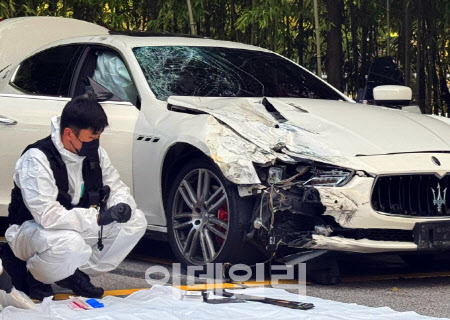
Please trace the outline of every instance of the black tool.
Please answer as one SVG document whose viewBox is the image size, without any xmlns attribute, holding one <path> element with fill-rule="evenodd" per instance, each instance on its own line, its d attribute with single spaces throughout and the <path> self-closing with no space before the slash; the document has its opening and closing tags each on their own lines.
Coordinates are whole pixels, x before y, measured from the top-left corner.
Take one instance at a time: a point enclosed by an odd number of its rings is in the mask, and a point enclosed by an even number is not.
<svg viewBox="0 0 450 320">
<path fill-rule="evenodd" d="M 293 301 L 255 296 L 243 294 L 236 294 L 222 290 L 214 290 L 214 295 L 220 295 L 226 297 L 223 299 L 208 299 L 209 291 L 202 291 L 202 296 L 205 303 L 213 304 L 232 303 L 238 303 L 250 301 L 258 302 L 275 305 L 288 308 L 299 310 L 306 310 L 314 308 L 314 304 L 310 303 L 306 303 Z"/>
<path fill-rule="evenodd" d="M 101 226 L 99 233 L 98 243 L 97 243 L 99 251 L 102 251 L 104 247 L 103 243 L 102 242 L 103 226 Z"/>
<path fill-rule="evenodd" d="M 107 186 L 105 186 L 99 190 L 100 200 L 101 198 L 99 205 L 99 212 L 105 210 L 108 198 L 109 198 L 110 192 L 110 187 L 106 185 Z M 103 225 L 101 225 L 100 228 L 97 246 L 98 246 L 99 251 L 103 251 L 104 246 L 102 242 L 103 229 Z"/>
</svg>

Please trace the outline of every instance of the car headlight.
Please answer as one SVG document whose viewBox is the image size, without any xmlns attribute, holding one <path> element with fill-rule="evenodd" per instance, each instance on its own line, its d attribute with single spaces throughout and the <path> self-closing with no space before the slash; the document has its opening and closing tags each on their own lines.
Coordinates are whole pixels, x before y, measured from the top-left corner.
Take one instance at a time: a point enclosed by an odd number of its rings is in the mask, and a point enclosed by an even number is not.
<svg viewBox="0 0 450 320">
<path fill-rule="evenodd" d="M 312 186 L 320 186 L 339 187 L 345 185 L 351 178 L 354 172 L 334 169 L 332 170 L 316 170 L 313 176 L 303 183 L 303 185 Z"/>
</svg>

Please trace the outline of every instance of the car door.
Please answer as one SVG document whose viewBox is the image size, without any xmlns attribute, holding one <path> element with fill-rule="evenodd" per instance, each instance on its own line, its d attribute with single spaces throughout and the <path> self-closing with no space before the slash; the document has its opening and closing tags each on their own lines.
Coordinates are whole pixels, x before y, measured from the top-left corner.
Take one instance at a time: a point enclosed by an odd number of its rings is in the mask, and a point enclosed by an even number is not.
<svg viewBox="0 0 450 320">
<path fill-rule="evenodd" d="M 60 115 L 63 108 L 69 100 L 69 90 L 71 78 L 85 45 L 66 45 L 45 50 L 36 54 L 22 62 L 17 68 L 8 85 L 12 87 L 10 91 L 17 93 L 0 94 L 0 145 L 1 149 L 0 158 L 0 163 L 2 167 L 0 171 L 0 216 L 7 216 L 7 207 L 10 201 L 10 193 L 13 186 L 13 175 L 16 162 L 27 145 L 45 137 L 50 134 L 50 119 L 56 115 Z"/>
<path fill-rule="evenodd" d="M 124 60 L 118 52 L 112 49 L 97 45 L 92 45 L 87 47 L 82 56 L 82 60 L 75 73 L 75 79 L 72 85 L 71 92 L 72 97 L 82 94 L 91 89 L 100 100 L 106 100 L 100 102 L 108 117 L 109 127 L 105 129 L 101 137 L 100 145 L 107 151 L 112 163 L 119 172 L 122 180 L 133 192 L 132 169 L 132 152 L 134 131 L 138 117 L 140 112 L 136 105 L 138 101 L 138 93 L 126 64 Z"/>
</svg>

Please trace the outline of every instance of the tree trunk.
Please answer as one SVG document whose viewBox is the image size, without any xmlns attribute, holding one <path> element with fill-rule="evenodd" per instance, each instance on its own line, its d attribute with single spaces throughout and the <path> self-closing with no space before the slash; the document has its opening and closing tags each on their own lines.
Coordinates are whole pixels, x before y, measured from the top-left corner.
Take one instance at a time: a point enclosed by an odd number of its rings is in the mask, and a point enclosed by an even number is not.
<svg viewBox="0 0 450 320">
<path fill-rule="evenodd" d="M 303 4 L 303 0 L 299 0 L 298 4 L 299 12 L 299 17 L 297 27 L 298 29 L 298 33 L 295 42 L 297 47 L 298 61 L 300 65 L 303 65 L 304 63 L 304 25 Z"/>
<path fill-rule="evenodd" d="M 52 0 L 48 2 L 48 9 L 51 13 L 55 14 L 57 10 L 57 8 L 58 0 Z"/>
<path fill-rule="evenodd" d="M 73 6 L 73 18 L 76 19 L 83 20 L 89 22 L 98 23 L 102 24 L 102 21 L 97 21 L 96 17 L 97 18 L 101 16 L 101 8 L 92 4 L 83 2 L 78 0 L 79 1 L 74 1 Z"/>
<path fill-rule="evenodd" d="M 224 2 L 215 2 L 215 1 L 211 3 L 214 4 L 214 9 L 211 10 L 211 12 L 214 12 L 213 27 L 215 31 L 215 37 L 221 40 L 223 40 L 227 39 L 226 35 L 225 34 L 225 30 L 227 15 L 227 10 Z"/>
<path fill-rule="evenodd" d="M 429 33 L 429 55 L 430 73 L 428 78 L 431 86 L 432 86 L 432 94 L 431 105 L 433 109 L 433 114 L 438 114 L 442 111 L 441 108 L 441 103 L 439 86 L 437 62 L 439 61 L 439 58 L 437 50 L 438 46 L 437 40 L 438 36 L 436 28 L 436 23 L 438 19 L 437 11 L 437 7 L 436 0 L 429 0 L 430 8 L 427 21 Z"/>
<path fill-rule="evenodd" d="M 351 42 L 352 53 L 352 57 L 351 62 L 352 60 L 351 83 L 355 94 L 359 90 L 358 83 L 358 71 L 359 63 L 358 40 L 358 27 L 359 23 L 358 14 L 357 8 L 353 1 L 354 0 L 350 0 L 349 2 L 351 22 L 350 23 L 350 28 L 352 43 Z"/>
<path fill-rule="evenodd" d="M 442 110 L 446 112 L 447 112 L 447 117 L 449 117 L 450 119 L 450 92 L 445 76 L 448 72 L 447 68 L 444 67 L 446 66 L 441 65 L 440 70 L 440 86 L 441 96 L 446 105 L 446 110 Z"/>
<path fill-rule="evenodd" d="M 326 68 L 328 82 L 339 90 L 343 91 L 343 79 L 342 81 L 343 74 L 342 69 L 343 65 L 342 42 L 342 28 L 344 4 L 343 0 L 326 0 L 325 5 L 326 3 L 328 21 L 332 24 L 330 29 L 327 34 Z"/>
<path fill-rule="evenodd" d="M 212 6 L 210 5 L 210 1 L 208 0 L 209 1 L 205 1 L 206 10 L 207 12 L 204 17 L 205 32 L 205 36 L 207 37 L 211 37 L 211 22 Z"/>
<path fill-rule="evenodd" d="M 274 27 L 271 32 L 272 38 L 272 43 L 273 45 L 272 50 L 276 52 L 278 49 L 278 29 L 279 29 L 278 25 L 279 25 L 278 17 L 276 14 L 274 18 L 275 19 L 274 23 Z"/>
<path fill-rule="evenodd" d="M 252 19 L 251 26 L 251 36 L 250 43 L 251 45 L 255 45 L 256 31 L 256 25 L 254 19 Z M 251 9 L 253 12 L 256 5 L 256 0 L 252 0 L 251 5 Z"/>
<path fill-rule="evenodd" d="M 366 76 L 368 73 L 369 66 L 368 51 L 368 45 L 367 41 L 369 30 L 369 26 L 368 15 L 369 13 L 367 9 L 367 2 L 364 1 L 361 5 L 361 35 L 361 66 L 360 71 L 358 77 L 358 88 L 365 88 L 366 84 Z"/>
<path fill-rule="evenodd" d="M 356 93 L 353 86 L 350 82 L 352 71 L 351 59 L 350 52 L 350 43 L 349 38 L 348 25 L 345 25 L 344 29 L 345 41 L 345 52 L 343 52 L 344 58 L 344 76 L 343 81 L 344 93 L 347 95 L 352 96 Z"/>
<path fill-rule="evenodd" d="M 378 50 L 376 50 L 376 46 L 377 28 L 377 24 L 375 20 L 373 25 L 371 24 L 369 28 L 368 53 L 368 57 L 369 65 L 372 61 L 372 57 L 377 57 L 378 53 Z"/>
<path fill-rule="evenodd" d="M 423 32 L 424 34 L 424 27 L 425 29 L 423 14 L 422 0 L 416 0 L 417 2 L 418 21 L 417 38 L 417 47 L 416 70 L 416 102 L 418 106 L 419 106 L 423 113 L 427 113 L 425 101 L 425 81 L 424 58 L 424 46 L 425 48 Z"/>
<path fill-rule="evenodd" d="M 411 56 L 410 58 L 411 52 L 410 47 L 411 37 L 411 33 L 410 10 L 410 0 L 405 0 L 404 13 L 404 76 L 405 84 L 406 86 L 410 86 L 411 76 L 411 65 L 410 67 L 411 61 L 410 63 Z"/>
<path fill-rule="evenodd" d="M 239 41 L 238 36 L 237 30 L 235 26 L 237 18 L 236 15 L 235 3 L 234 0 L 231 0 L 229 1 L 230 5 L 230 16 L 231 34 L 231 41 Z"/>
<path fill-rule="evenodd" d="M 285 25 L 286 31 L 285 36 L 285 40 L 286 56 L 290 59 L 292 59 L 293 53 L 293 48 L 291 40 L 292 39 L 291 34 L 290 26 L 291 22 L 291 18 L 288 16 L 285 17 L 286 23 L 286 27 Z"/>
</svg>

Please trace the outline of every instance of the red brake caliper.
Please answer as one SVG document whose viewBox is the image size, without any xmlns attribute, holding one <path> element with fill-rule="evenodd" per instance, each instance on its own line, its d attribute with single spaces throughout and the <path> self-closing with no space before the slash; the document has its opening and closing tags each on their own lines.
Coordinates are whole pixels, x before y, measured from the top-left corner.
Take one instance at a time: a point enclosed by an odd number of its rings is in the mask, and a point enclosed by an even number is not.
<svg viewBox="0 0 450 320">
<path fill-rule="evenodd" d="M 219 209 L 217 214 L 219 220 L 226 222 L 228 221 L 228 210 L 227 205 L 225 202 Z M 225 240 L 220 237 L 216 235 L 216 240 L 221 246 L 223 243 L 224 241 Z M 225 229 L 219 226 L 217 226 L 217 229 L 223 232 Z"/>
</svg>

